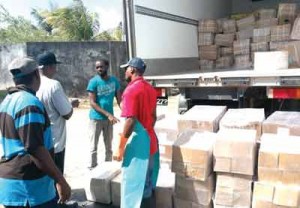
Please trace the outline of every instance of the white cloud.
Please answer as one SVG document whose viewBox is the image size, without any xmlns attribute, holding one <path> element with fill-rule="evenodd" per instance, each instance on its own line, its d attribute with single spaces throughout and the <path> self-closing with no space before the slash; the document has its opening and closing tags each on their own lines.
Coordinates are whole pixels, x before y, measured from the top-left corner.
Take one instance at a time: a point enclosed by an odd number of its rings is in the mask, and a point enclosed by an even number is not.
<svg viewBox="0 0 300 208">
<path fill-rule="evenodd" d="M 95 10 L 96 13 L 98 14 L 100 23 L 100 29 L 101 31 L 109 29 L 114 28 L 121 22 L 123 18 L 123 14 L 119 11 L 113 8 L 106 8 L 106 9 L 99 7 L 98 6 Z"/>
</svg>

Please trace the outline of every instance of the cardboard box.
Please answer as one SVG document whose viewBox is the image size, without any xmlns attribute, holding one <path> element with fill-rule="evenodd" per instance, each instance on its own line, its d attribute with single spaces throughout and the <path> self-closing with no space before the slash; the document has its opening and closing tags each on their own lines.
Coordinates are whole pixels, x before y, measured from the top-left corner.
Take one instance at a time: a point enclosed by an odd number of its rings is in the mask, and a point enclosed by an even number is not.
<svg viewBox="0 0 300 208">
<path fill-rule="evenodd" d="M 288 52 L 288 56 L 289 68 L 299 68 L 300 66 L 300 41 L 291 41 L 289 42 L 284 43 L 286 44 L 281 44 L 277 46 L 277 50 L 287 51 Z"/>
<path fill-rule="evenodd" d="M 196 105 L 189 110 L 184 114 L 178 117 L 178 124 L 179 132 L 181 132 L 188 129 L 203 130 L 204 131 L 217 132 L 219 128 L 219 122 L 223 115 L 225 114 L 226 110 L 226 106 L 216 106 L 200 105 Z"/>
<path fill-rule="evenodd" d="M 259 71 L 271 71 L 283 69 L 288 69 L 288 52 L 286 51 L 272 51 L 268 52 L 255 52 L 254 55 L 254 70 Z"/>
<path fill-rule="evenodd" d="M 250 54 L 246 54 L 248 55 L 239 55 L 234 57 L 235 63 L 235 68 L 242 69 L 248 69 L 252 68 L 252 64 L 253 65 L 251 61 Z"/>
<path fill-rule="evenodd" d="M 242 108 L 244 109 L 228 109 L 228 110 L 223 117 L 220 122 L 220 129 L 252 129 L 256 131 L 258 141 L 260 137 L 262 132 L 262 124 L 265 119 L 264 109 L 246 108 Z"/>
<path fill-rule="evenodd" d="M 121 171 L 121 164 L 117 162 L 105 162 L 100 165 L 92 170 L 88 175 L 87 178 L 87 182 L 85 187 L 85 191 L 87 199 L 87 200 L 106 204 L 110 204 L 112 202 L 111 193 L 111 180 L 117 176 Z"/>
<path fill-rule="evenodd" d="M 172 170 L 168 169 L 160 169 L 156 188 L 155 190 L 156 208 L 172 208 L 173 206 L 173 198 L 175 183 L 175 174 L 170 171 Z"/>
<path fill-rule="evenodd" d="M 279 3 L 278 14 L 279 24 L 284 24 L 289 23 L 293 24 L 295 17 L 296 19 L 297 13 L 297 4 L 295 3 L 281 3 L 280 5 Z"/>
<path fill-rule="evenodd" d="M 219 46 L 228 46 L 228 47 L 232 46 L 233 42 L 235 38 L 235 34 L 233 33 L 228 33 L 224 34 L 217 34 L 215 38 L 215 44 Z"/>
<path fill-rule="evenodd" d="M 235 33 L 236 31 L 236 20 L 230 19 L 226 20 L 223 20 L 222 23 L 222 27 L 223 33 Z"/>
<path fill-rule="evenodd" d="M 174 144 L 173 147 L 172 168 L 172 172 L 184 176 L 191 177 L 191 178 L 203 181 L 207 180 L 208 176 L 212 173 L 212 154 L 213 146 L 215 141 L 216 135 L 215 133 L 207 132 L 200 132 L 189 130 L 181 133 L 178 139 Z"/>
<path fill-rule="evenodd" d="M 281 134 L 295 136 L 300 136 L 300 112 L 292 111 L 287 112 L 285 111 L 276 111 L 267 118 L 263 123 L 262 129 L 264 133 Z"/>
<path fill-rule="evenodd" d="M 254 26 L 255 22 L 255 18 L 253 14 L 249 15 L 249 16 L 236 21 L 237 26 L 239 31 L 246 29 L 246 28 Z"/>
<path fill-rule="evenodd" d="M 270 18 L 268 19 L 261 19 L 256 22 L 256 27 L 259 28 L 270 27 L 278 25 L 278 19 L 276 18 Z"/>
<path fill-rule="evenodd" d="M 234 55 L 245 55 L 250 54 L 250 39 L 248 39 L 244 40 L 234 41 L 233 45 L 234 51 Z"/>
<path fill-rule="evenodd" d="M 215 67 L 215 61 L 209 60 L 199 60 L 200 69 L 202 70 L 209 69 L 214 69 Z"/>
<path fill-rule="evenodd" d="M 300 136 L 290 136 L 282 134 L 281 135 L 269 134 L 263 134 L 261 142 L 261 146 L 259 151 L 258 168 L 258 177 L 260 181 L 272 183 L 295 184 L 300 184 Z"/>
<path fill-rule="evenodd" d="M 256 130 L 231 129 L 226 129 L 224 130 L 220 130 L 217 134 L 217 138 L 216 142 L 214 146 L 214 171 L 219 172 L 234 173 L 247 175 L 251 176 L 255 174 L 254 169 L 256 162 L 256 148 L 257 150 L 256 141 Z"/>
<path fill-rule="evenodd" d="M 233 63 L 233 56 L 223 56 L 225 57 L 221 57 L 216 60 L 216 68 L 221 69 L 225 68 L 229 68 L 232 67 Z"/>
<path fill-rule="evenodd" d="M 200 20 L 198 24 L 198 31 L 202 33 L 216 33 L 218 29 L 218 26 L 216 20 L 210 19 L 206 19 L 208 20 Z"/>
<path fill-rule="evenodd" d="M 252 27 L 249 27 L 239 31 L 238 33 L 237 31 L 236 37 L 237 35 L 237 40 L 241 40 L 252 39 L 253 37 L 254 26 L 250 26 Z"/>
<path fill-rule="evenodd" d="M 218 46 L 216 45 L 211 45 L 207 46 L 199 46 L 199 53 L 200 59 L 209 60 L 216 60 L 219 55 L 219 53 Z"/>
<path fill-rule="evenodd" d="M 257 28 L 253 30 L 253 41 L 254 43 L 265 42 L 270 42 L 271 38 L 271 31 L 270 27 L 266 27 L 262 28 Z"/>
<path fill-rule="evenodd" d="M 240 175 L 230 174 L 217 174 L 217 180 L 215 198 L 215 204 L 219 206 L 238 207 L 251 207 L 252 191 L 252 179 L 253 178 Z"/>
<path fill-rule="evenodd" d="M 198 36 L 198 45 L 200 46 L 213 45 L 214 43 L 215 35 L 212 33 L 199 33 Z"/>
<path fill-rule="evenodd" d="M 178 125 L 177 127 L 178 122 L 177 121 L 178 117 L 176 116 L 168 116 L 161 120 L 156 122 L 155 127 L 155 131 L 158 139 L 160 154 L 160 159 L 161 163 L 164 163 L 171 164 L 172 158 L 172 146 L 177 139 L 178 135 Z"/>
<path fill-rule="evenodd" d="M 277 208 L 277 207 L 298 208 L 300 205 L 300 186 L 288 186 L 281 184 L 277 184 L 277 185 L 259 182 L 255 182 L 253 196 L 253 203 L 254 207 L 258 207 L 259 208 L 264 207 L 261 205 L 266 205 L 266 207 Z"/>
<path fill-rule="evenodd" d="M 189 201 L 187 201 L 180 199 L 175 196 L 174 201 L 174 207 L 177 208 L 213 208 L 212 202 L 210 205 L 203 205 L 197 204 L 193 202 Z"/>
<path fill-rule="evenodd" d="M 295 20 L 291 34 L 291 39 L 294 40 L 300 40 L 300 17 L 299 17 Z"/>
<path fill-rule="evenodd" d="M 280 25 L 271 27 L 271 41 L 286 41 L 290 39 L 291 28 L 291 24 L 283 24 L 285 25 Z"/>
<path fill-rule="evenodd" d="M 227 56 L 230 55 L 228 56 L 233 55 L 233 47 L 220 47 L 220 50 L 221 56 Z"/>
<path fill-rule="evenodd" d="M 213 194 L 214 193 L 215 181 L 214 174 L 211 174 L 205 182 L 178 175 L 176 175 L 175 189 L 175 193 L 176 197 L 177 197 L 184 200 L 193 202 L 197 204 L 206 205 L 210 205 L 212 200 Z"/>
</svg>

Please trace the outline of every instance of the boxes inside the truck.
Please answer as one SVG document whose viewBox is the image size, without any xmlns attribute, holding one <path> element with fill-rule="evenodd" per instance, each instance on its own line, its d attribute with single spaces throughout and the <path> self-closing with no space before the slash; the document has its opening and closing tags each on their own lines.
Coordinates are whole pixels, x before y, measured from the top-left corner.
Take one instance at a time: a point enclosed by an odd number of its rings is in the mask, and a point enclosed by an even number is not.
<svg viewBox="0 0 300 208">
<path fill-rule="evenodd" d="M 238 40 L 252 39 L 253 38 L 253 34 L 254 26 L 250 26 L 252 27 L 249 27 L 245 29 L 241 30 L 238 33 L 237 31 L 236 38 Z"/>
<path fill-rule="evenodd" d="M 215 144 L 213 153 L 214 155 L 214 172 L 221 172 L 241 174 L 253 176 L 255 172 L 254 169 L 256 162 L 256 148 L 257 150 L 256 141 L 256 130 L 234 129 L 227 129 L 225 130 L 220 130 L 217 134 L 217 139 Z"/>
<path fill-rule="evenodd" d="M 271 28 L 269 27 L 266 27 L 262 28 L 258 28 L 253 30 L 253 41 L 254 43 L 263 42 L 270 42 L 271 38 Z"/>
<path fill-rule="evenodd" d="M 222 23 L 222 27 L 223 33 L 235 33 L 236 31 L 236 21 L 232 19 L 227 19 L 229 20 L 223 20 Z"/>
<path fill-rule="evenodd" d="M 283 24 L 285 25 L 280 25 L 271 27 L 271 41 L 286 41 L 290 39 L 291 28 L 291 24 Z"/>
<path fill-rule="evenodd" d="M 198 45 L 203 46 L 209 45 L 213 45 L 214 43 L 215 35 L 212 33 L 199 33 L 198 36 Z"/>
<path fill-rule="evenodd" d="M 274 41 L 270 42 L 270 51 L 286 50 L 287 50 L 288 44 L 290 42 L 286 41 Z"/>
<path fill-rule="evenodd" d="M 222 117 L 225 113 L 227 108 L 225 107 L 227 106 L 217 106 L 201 105 L 197 105 L 195 106 L 194 106 L 184 114 L 178 117 L 178 124 L 179 132 L 181 132 L 185 130 L 190 129 L 200 130 L 212 132 L 217 132 L 219 128 L 219 122 Z"/>
<path fill-rule="evenodd" d="M 276 16 L 276 9 L 259 9 L 257 13 L 258 13 L 258 18 L 261 19 L 266 19 L 275 18 Z"/>
<path fill-rule="evenodd" d="M 291 39 L 294 40 L 300 40 L 300 17 L 299 17 L 295 20 L 292 30 L 291 35 Z"/>
<path fill-rule="evenodd" d="M 220 47 L 220 55 L 223 56 L 233 55 L 233 47 Z"/>
<path fill-rule="evenodd" d="M 221 57 L 216 60 L 216 68 L 219 69 L 228 68 L 232 67 L 233 63 L 233 57 L 232 55 L 230 56 L 225 56 Z"/>
<path fill-rule="evenodd" d="M 294 21 L 297 15 L 297 4 L 295 3 L 281 3 L 280 5 L 279 3 L 278 14 L 279 24 L 286 24 L 288 23 L 293 24 Z"/>
<path fill-rule="evenodd" d="M 235 34 L 233 33 L 228 33 L 224 34 L 217 34 L 215 38 L 215 44 L 219 46 L 225 46 L 229 47 L 232 46 L 233 42 L 235 38 Z"/>
<path fill-rule="evenodd" d="M 235 65 L 234 66 L 239 69 L 250 69 L 253 65 L 251 59 L 250 54 L 246 54 L 248 55 L 239 55 L 234 57 L 234 61 Z"/>
<path fill-rule="evenodd" d="M 218 173 L 217 176 L 216 190 L 215 197 L 215 203 L 217 206 L 232 207 L 246 207 L 250 208 L 251 206 L 252 192 L 252 177 L 233 174 Z"/>
<path fill-rule="evenodd" d="M 200 69 L 204 69 L 202 70 L 209 69 L 214 69 L 216 65 L 215 62 L 216 61 L 208 60 L 199 60 Z"/>
<path fill-rule="evenodd" d="M 253 14 L 250 15 L 246 17 L 236 21 L 236 24 L 239 31 L 244 30 L 250 27 L 253 27 L 255 23 L 255 18 Z"/>
<path fill-rule="evenodd" d="M 215 33 L 219 30 L 218 29 L 217 21 L 213 19 L 209 19 L 205 20 L 201 20 L 199 21 L 198 30 L 201 33 Z"/>
<path fill-rule="evenodd" d="M 211 45 L 207 46 L 199 46 L 199 49 L 200 59 L 209 60 L 216 60 L 218 58 L 219 54 L 218 46 L 216 45 Z"/>
<path fill-rule="evenodd" d="M 254 70 L 259 71 L 270 71 L 284 69 L 288 69 L 288 52 L 286 51 L 271 51 L 267 52 L 255 52 L 254 55 Z"/>
<path fill-rule="evenodd" d="M 239 55 L 243 55 L 250 54 L 250 39 L 248 39 L 244 40 L 234 41 L 233 46 L 234 54 L 235 56 Z"/>
<path fill-rule="evenodd" d="M 257 28 L 270 27 L 278 25 L 278 19 L 276 18 L 271 18 L 267 19 L 261 19 L 257 21 L 256 22 L 256 26 Z"/>
<path fill-rule="evenodd" d="M 177 140 L 174 144 L 172 154 L 173 152 L 172 163 L 172 172 L 184 176 L 191 177 L 191 178 L 203 181 L 207 180 L 207 179 L 212 172 L 212 154 L 214 142 L 216 137 L 215 133 L 207 132 L 200 132 L 192 130 L 188 130 L 182 133 L 181 133 Z"/>
</svg>

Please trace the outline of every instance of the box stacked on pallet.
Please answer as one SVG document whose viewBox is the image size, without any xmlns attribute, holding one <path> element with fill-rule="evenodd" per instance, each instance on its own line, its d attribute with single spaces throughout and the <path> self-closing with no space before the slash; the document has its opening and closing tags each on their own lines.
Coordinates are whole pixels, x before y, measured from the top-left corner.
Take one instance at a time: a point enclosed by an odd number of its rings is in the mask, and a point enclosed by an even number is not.
<svg viewBox="0 0 300 208">
<path fill-rule="evenodd" d="M 259 181 L 254 184 L 253 207 L 256 208 L 275 207 L 296 208 L 300 207 L 300 136 L 289 136 L 284 131 L 279 134 L 263 134 L 261 141 L 261 145 L 259 153 L 258 172 L 258 177 Z"/>
<path fill-rule="evenodd" d="M 283 111 L 276 111 L 267 118 L 263 123 L 263 133 L 278 134 L 285 134 L 293 136 L 300 136 L 300 112 L 292 111 L 287 112 Z"/>
<path fill-rule="evenodd" d="M 257 133 L 256 130 L 234 129 L 222 129 L 217 134 L 217 139 L 214 148 L 214 171 L 217 172 L 217 180 L 214 207 L 251 207 L 252 187 L 253 177 L 255 173 L 256 158 L 257 152 L 256 137 Z"/>
<path fill-rule="evenodd" d="M 209 19 L 211 20 L 201 20 L 199 21 L 198 30 L 198 35 L 199 55 L 200 59 L 199 66 L 200 64 L 200 69 L 210 69 L 215 68 L 215 60 L 217 59 L 218 55 L 218 48 L 215 44 L 214 46 L 215 38 L 215 34 L 217 33 L 218 29 L 218 25 L 216 20 L 215 20 Z"/>
<path fill-rule="evenodd" d="M 178 125 L 179 133 L 189 129 L 199 130 L 213 132 L 217 132 L 219 128 L 219 122 L 223 115 L 225 114 L 226 110 L 226 106 L 218 106 L 200 105 L 196 105 L 184 114 L 178 117 Z"/>
<path fill-rule="evenodd" d="M 263 122 L 265 119 L 264 109 L 245 108 L 243 109 L 229 109 L 225 114 L 221 120 L 220 123 L 220 130 L 225 129 L 252 129 L 256 131 L 256 137 L 258 141 L 260 137 L 262 132 L 262 128 Z"/>
<path fill-rule="evenodd" d="M 162 166 L 167 166 L 171 169 L 172 153 L 172 147 L 173 143 L 177 140 L 178 134 L 178 125 L 177 116 L 168 116 L 156 122 L 155 129 L 156 134 L 159 142 L 160 158 L 161 167 Z"/>
<path fill-rule="evenodd" d="M 173 144 L 172 172 L 176 173 L 175 190 L 175 198 L 174 200 L 176 208 L 186 207 L 189 208 L 195 207 L 212 208 L 212 197 L 214 189 L 214 181 L 212 165 L 213 162 L 212 157 L 213 146 L 216 138 L 216 134 L 211 132 L 200 132 L 196 130 L 187 130 L 180 134 L 178 140 Z"/>
</svg>

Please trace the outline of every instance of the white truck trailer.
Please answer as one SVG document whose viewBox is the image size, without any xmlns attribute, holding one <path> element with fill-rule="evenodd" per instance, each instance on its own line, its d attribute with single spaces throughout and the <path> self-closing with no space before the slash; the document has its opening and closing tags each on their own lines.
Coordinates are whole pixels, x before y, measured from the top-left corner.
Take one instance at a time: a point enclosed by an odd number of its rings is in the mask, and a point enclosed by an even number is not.
<svg viewBox="0 0 300 208">
<path fill-rule="evenodd" d="M 205 71 L 199 69 L 198 38 L 198 21 L 201 19 L 222 18 L 235 13 L 250 12 L 260 8 L 278 8 L 278 4 L 286 1 L 279 0 L 168 0 L 124 0 L 124 10 L 126 38 L 128 48 L 129 58 L 136 56 L 143 58 L 147 62 L 146 79 L 159 89 L 178 88 L 180 92 L 180 99 L 178 111 L 180 113 L 184 112 L 195 104 L 225 104 L 231 107 L 261 107 L 265 108 L 267 114 L 277 110 L 299 110 L 300 106 L 298 100 L 300 97 L 300 68 L 273 71 L 267 68 L 263 71 L 257 71 L 251 69 L 228 68 L 228 69 Z M 167 104 L 167 95 L 162 95 L 158 101 L 161 104 Z M 296 3 L 300 6 L 300 0 L 285 2 Z"/>
</svg>

